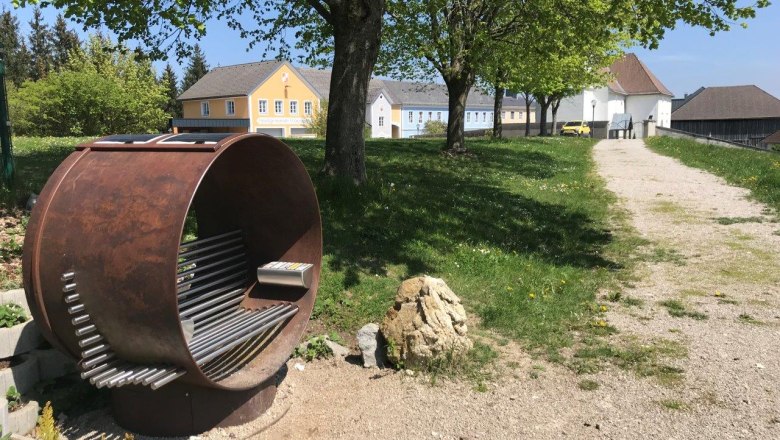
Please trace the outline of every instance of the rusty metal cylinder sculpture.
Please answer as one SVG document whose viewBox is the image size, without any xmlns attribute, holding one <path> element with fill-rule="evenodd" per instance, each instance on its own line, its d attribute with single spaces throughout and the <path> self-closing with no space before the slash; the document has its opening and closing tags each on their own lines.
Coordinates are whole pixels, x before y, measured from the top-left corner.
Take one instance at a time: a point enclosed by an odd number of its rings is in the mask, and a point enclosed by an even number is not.
<svg viewBox="0 0 780 440">
<path fill-rule="evenodd" d="M 82 377 L 98 387 L 111 388 L 114 416 L 122 427 L 147 435 L 192 435 L 214 427 L 244 423 L 263 413 L 272 403 L 282 368 L 300 338 L 311 313 L 319 281 L 322 252 L 321 220 L 314 187 L 301 161 L 284 143 L 266 135 L 187 134 L 179 135 L 115 135 L 81 145 L 52 173 L 30 217 L 24 247 L 24 284 L 33 315 L 48 342 L 77 359 Z M 197 237 L 186 241 L 187 231 L 195 233 Z"/>
</svg>

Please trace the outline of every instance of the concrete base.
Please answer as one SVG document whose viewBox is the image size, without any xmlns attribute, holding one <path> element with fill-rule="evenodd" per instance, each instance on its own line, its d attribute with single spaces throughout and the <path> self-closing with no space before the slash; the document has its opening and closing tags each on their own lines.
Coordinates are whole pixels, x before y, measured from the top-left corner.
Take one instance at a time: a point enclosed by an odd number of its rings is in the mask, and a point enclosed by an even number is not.
<svg viewBox="0 0 780 440">
<path fill-rule="evenodd" d="M 9 386 L 14 386 L 20 394 L 24 394 L 31 390 L 39 381 L 39 372 L 37 359 L 34 355 L 27 354 L 20 356 L 22 362 L 10 368 L 0 370 L 0 394 L 4 396 Z"/>
<path fill-rule="evenodd" d="M 0 359 L 5 359 L 17 355 L 27 353 L 35 349 L 43 343 L 43 339 L 37 326 L 34 321 L 28 320 L 27 322 L 16 325 L 10 328 L 4 328 L 0 329 Z"/>
<path fill-rule="evenodd" d="M 25 405 L 13 412 L 8 412 L 6 400 L 2 399 L 4 404 L 3 409 L 7 414 L 6 424 L 3 428 L 3 433 L 14 433 L 23 435 L 32 432 L 35 428 L 37 424 L 39 408 L 38 402 L 34 401 L 27 402 Z"/>
</svg>

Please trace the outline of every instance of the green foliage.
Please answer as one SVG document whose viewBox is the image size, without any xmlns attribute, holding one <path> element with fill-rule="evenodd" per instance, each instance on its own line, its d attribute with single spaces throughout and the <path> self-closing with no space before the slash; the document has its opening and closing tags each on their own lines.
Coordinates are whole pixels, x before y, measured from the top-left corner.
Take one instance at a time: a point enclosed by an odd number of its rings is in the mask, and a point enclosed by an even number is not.
<svg viewBox="0 0 780 440">
<path fill-rule="evenodd" d="M 8 411 L 14 411 L 20 407 L 21 407 L 22 403 L 21 399 L 21 395 L 14 386 L 10 386 L 7 390 L 6 395 Z"/>
<path fill-rule="evenodd" d="M 28 318 L 24 309 L 20 305 L 12 303 L 8 303 L 0 305 L 0 328 L 9 328 L 21 323 L 26 322 Z"/>
<path fill-rule="evenodd" d="M 180 90 L 183 92 L 187 90 L 201 78 L 207 74 L 209 70 L 208 64 L 206 63 L 205 56 L 198 44 L 195 44 L 189 63 L 185 71 Z"/>
<path fill-rule="evenodd" d="M 166 116 L 162 109 L 166 100 L 164 88 L 157 84 L 150 62 L 139 58 L 122 46 L 116 47 L 107 39 L 94 35 L 85 45 L 84 50 L 74 53 L 68 65 L 61 72 L 53 72 L 44 79 L 34 82 L 27 81 L 17 90 L 11 90 L 9 102 L 12 120 L 15 124 L 15 133 L 22 135 L 94 136 L 112 133 L 133 132 L 155 132 L 165 124 Z"/>
<path fill-rule="evenodd" d="M 585 391 L 593 391 L 598 389 L 599 387 L 599 383 L 593 380 L 590 380 L 586 379 L 581 381 L 580 381 L 578 385 L 579 388 Z"/>
<path fill-rule="evenodd" d="M 446 122 L 435 120 L 429 120 L 425 123 L 424 130 L 425 134 L 435 136 L 441 136 L 446 134 L 447 126 Z"/>
<path fill-rule="evenodd" d="M 686 165 L 703 169 L 724 178 L 730 184 L 747 188 L 755 199 L 770 206 L 776 213 L 780 213 L 780 155 L 744 149 L 727 148 L 702 144 L 689 140 L 666 137 L 654 137 L 646 140 L 647 145 L 656 152 L 679 159 Z"/>
<path fill-rule="evenodd" d="M 321 359 L 330 357 L 334 354 L 325 341 L 329 339 L 327 335 L 321 335 L 313 337 L 304 343 L 298 346 L 294 351 L 293 356 L 302 358 L 306 361 L 309 362 L 315 359 Z"/>
<path fill-rule="evenodd" d="M 6 78 L 10 81 L 10 85 L 17 87 L 22 84 L 24 80 L 28 79 L 30 74 L 30 54 L 23 36 L 20 32 L 18 19 L 9 11 L 3 7 L 0 16 L 0 45 L 3 49 L 3 57 L 6 69 Z"/>
<path fill-rule="evenodd" d="M 327 130 L 328 106 L 328 101 L 324 99 L 320 101 L 319 109 L 315 110 L 312 115 L 306 118 L 305 125 L 317 138 L 325 138 Z"/>
<path fill-rule="evenodd" d="M 159 81 L 160 84 L 164 89 L 166 100 L 163 106 L 163 110 L 168 117 L 174 118 L 178 118 L 182 116 L 182 104 L 177 99 L 180 93 L 177 77 L 171 65 L 168 63 L 165 68 Z"/>
<path fill-rule="evenodd" d="M 60 432 L 55 420 L 52 405 L 51 407 L 51 402 L 47 401 L 43 409 L 36 428 L 36 437 L 40 440 L 59 440 L 60 436 Z"/>
<path fill-rule="evenodd" d="M 52 34 L 47 24 L 43 22 L 42 12 L 39 8 L 35 8 L 32 19 L 28 24 L 30 28 L 29 43 L 30 47 L 31 63 L 30 78 L 35 81 L 41 80 L 47 76 L 52 67 L 53 62 L 52 47 Z"/>
<path fill-rule="evenodd" d="M 69 29 L 62 14 L 59 14 L 52 30 L 53 39 L 52 50 L 52 67 L 56 70 L 60 70 L 66 66 L 72 53 L 80 48 L 81 43 L 77 35 L 73 30 Z"/>
<path fill-rule="evenodd" d="M 697 311 L 693 311 L 688 309 L 685 304 L 678 300 L 665 300 L 660 302 L 659 301 L 659 305 L 665 307 L 670 315 L 676 317 L 688 317 L 692 318 L 696 320 L 705 320 L 709 317 L 705 314 Z"/>
</svg>

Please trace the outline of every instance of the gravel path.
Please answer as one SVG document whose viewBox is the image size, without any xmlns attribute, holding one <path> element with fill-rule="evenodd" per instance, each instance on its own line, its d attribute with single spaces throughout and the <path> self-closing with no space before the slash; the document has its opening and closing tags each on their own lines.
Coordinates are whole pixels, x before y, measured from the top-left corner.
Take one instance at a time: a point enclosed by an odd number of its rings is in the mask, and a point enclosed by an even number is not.
<svg viewBox="0 0 780 440">
<path fill-rule="evenodd" d="M 614 367 L 589 375 L 577 375 L 565 367 L 532 359 L 514 344 L 500 347 L 500 374 L 481 393 L 470 383 L 441 382 L 434 387 L 421 378 L 385 370 L 368 370 L 341 360 L 313 362 L 299 372 L 290 361 L 290 371 L 270 412 L 251 424 L 203 434 L 203 439 L 398 438 L 408 439 L 599 438 L 654 438 L 677 439 L 704 438 L 780 438 L 780 355 L 777 342 L 780 332 L 777 304 L 780 287 L 778 224 L 765 221 L 720 225 L 715 217 L 759 217 L 770 221 L 762 206 L 746 199 L 746 190 L 727 186 L 723 180 L 648 151 L 641 141 L 601 141 L 594 150 L 599 171 L 627 209 L 638 232 L 653 243 L 654 257 L 640 268 L 640 280 L 623 291 L 623 296 L 643 301 L 641 306 L 618 305 L 607 313 L 608 321 L 620 330 L 619 338 L 633 337 L 643 345 L 659 339 L 676 341 L 688 349 L 688 357 L 667 361 L 684 372 L 684 382 L 673 386 Z M 120 438 L 122 431 L 111 424 L 105 413 L 94 413 L 66 423 L 74 429 L 69 438 L 95 438 L 97 432 L 108 432 L 108 438 Z M 657 302 L 672 299 L 680 300 L 688 312 L 706 313 L 708 319 L 673 317 Z M 586 392 L 577 385 L 585 378 L 599 383 L 599 389 Z"/>
</svg>

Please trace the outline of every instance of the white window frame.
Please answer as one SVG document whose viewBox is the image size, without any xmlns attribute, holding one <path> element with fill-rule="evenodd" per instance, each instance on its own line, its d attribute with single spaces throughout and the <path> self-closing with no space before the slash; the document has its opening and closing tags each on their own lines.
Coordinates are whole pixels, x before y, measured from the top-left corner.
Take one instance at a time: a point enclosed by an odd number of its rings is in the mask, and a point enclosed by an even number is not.
<svg viewBox="0 0 780 440">
<path fill-rule="evenodd" d="M 413 123 L 413 113 L 414 112 L 410 111 L 408 113 L 408 119 L 409 123 Z"/>
<path fill-rule="evenodd" d="M 277 115 L 283 115 L 284 113 L 284 101 L 282 100 L 275 100 L 274 103 L 275 107 L 274 108 L 274 114 Z"/>
<path fill-rule="evenodd" d="M 470 112 L 466 112 L 466 122 L 470 122 L 471 120 L 471 114 Z"/>
<path fill-rule="evenodd" d="M 298 101 L 296 100 L 290 100 L 289 103 L 289 111 L 291 115 L 298 115 Z"/>
<path fill-rule="evenodd" d="M 482 117 L 483 115 L 483 122 L 487 122 L 487 112 L 483 112 Z"/>
<path fill-rule="evenodd" d="M 421 110 L 419 113 L 418 123 L 422 123 L 423 121 L 423 113 Z"/>
<path fill-rule="evenodd" d="M 437 112 L 437 120 L 440 121 L 442 120 L 442 112 L 438 111 L 440 112 Z"/>
<path fill-rule="evenodd" d="M 378 119 L 378 126 L 380 127 L 384 127 L 384 116 L 379 116 Z"/>
<path fill-rule="evenodd" d="M 312 101 L 304 101 L 304 115 L 309 116 L 313 115 L 313 105 Z"/>
<path fill-rule="evenodd" d="M 268 113 L 268 100 L 266 99 L 260 99 L 262 100 L 258 100 L 258 110 L 260 115 L 267 115 Z"/>
<path fill-rule="evenodd" d="M 233 100 L 226 100 L 225 103 L 225 114 L 228 116 L 234 116 L 235 114 L 235 101 Z M 232 112 L 231 109 L 231 103 L 232 105 Z"/>
<path fill-rule="evenodd" d="M 428 121 L 433 120 L 433 113 L 434 112 L 430 111 L 428 113 Z"/>
<path fill-rule="evenodd" d="M 200 104 L 201 116 L 204 117 L 209 117 L 210 115 L 210 105 L 209 101 L 202 101 Z"/>
<path fill-rule="evenodd" d="M 510 118 L 512 120 L 516 119 L 515 118 L 515 112 L 513 111 L 511 111 L 510 114 L 511 115 Z"/>
</svg>

